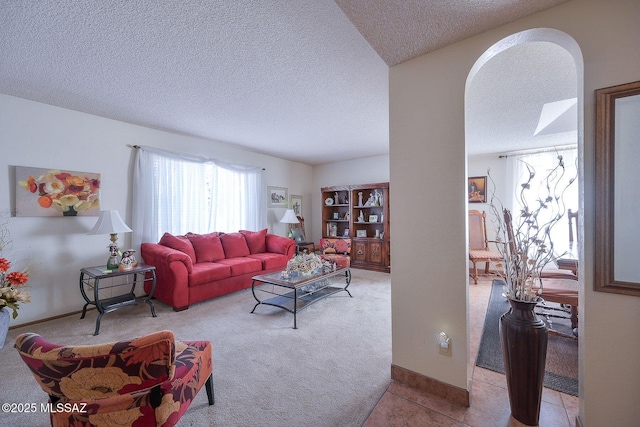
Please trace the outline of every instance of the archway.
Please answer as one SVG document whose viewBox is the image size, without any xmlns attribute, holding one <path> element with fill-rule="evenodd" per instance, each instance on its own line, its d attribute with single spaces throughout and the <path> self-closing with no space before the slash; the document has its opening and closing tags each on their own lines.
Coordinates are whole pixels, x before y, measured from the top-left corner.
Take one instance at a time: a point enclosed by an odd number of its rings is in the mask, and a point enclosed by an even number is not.
<svg viewBox="0 0 640 427">
<path fill-rule="evenodd" d="M 581 52 L 575 40 L 565 33 L 553 29 L 542 28 L 524 31 L 505 38 L 492 46 L 481 55 L 469 72 L 465 89 L 465 139 L 467 158 L 467 176 L 486 175 L 486 166 L 483 173 L 478 168 L 479 164 L 485 163 L 499 174 L 506 174 L 506 167 L 498 158 L 499 153 L 511 152 L 563 145 L 573 138 L 577 145 L 578 159 L 582 159 L 584 150 L 583 131 L 584 112 L 583 105 L 583 72 L 584 66 Z M 509 129 L 514 123 L 519 124 L 525 129 L 530 129 L 533 121 L 537 124 L 543 103 L 563 100 L 576 97 L 576 128 L 572 135 L 552 132 L 541 138 L 534 139 L 535 124 L 527 136 Z M 555 98 L 544 98 L 549 94 L 542 88 L 548 84 L 552 87 L 554 82 L 562 86 L 565 76 L 560 76 L 566 71 L 571 71 L 570 87 L 558 86 Z M 582 162 L 578 161 L 578 210 L 584 212 L 583 191 L 584 175 Z M 476 144 L 493 144 L 491 131 L 494 139 L 506 139 L 505 144 L 494 144 L 494 148 L 473 146 Z M 488 157 L 478 162 L 470 160 L 470 154 L 480 156 L 482 152 Z M 578 242 L 583 242 L 582 222 L 578 221 Z M 584 259 L 583 245 L 579 244 L 578 260 Z M 503 96 L 506 92 L 517 102 L 511 103 Z M 577 285 L 581 294 L 584 286 L 582 278 Z M 538 113 L 532 118 L 532 108 L 534 103 Z M 536 83 L 527 87 L 527 77 Z M 494 86 L 477 90 L 480 84 Z M 467 209 L 474 209 L 482 205 L 470 205 Z M 506 199 L 505 192 L 497 196 Z M 578 348 L 579 364 L 582 357 Z M 467 292 L 469 295 L 469 280 L 467 280 Z M 584 263 L 579 263 L 581 270 Z M 499 114 L 501 108 L 504 114 Z"/>
</svg>

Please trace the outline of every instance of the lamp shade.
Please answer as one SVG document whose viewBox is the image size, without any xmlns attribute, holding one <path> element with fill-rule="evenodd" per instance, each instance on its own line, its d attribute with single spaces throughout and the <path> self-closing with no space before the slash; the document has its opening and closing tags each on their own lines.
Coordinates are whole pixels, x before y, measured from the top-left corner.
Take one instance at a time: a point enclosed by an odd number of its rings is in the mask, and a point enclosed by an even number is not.
<svg viewBox="0 0 640 427">
<path fill-rule="evenodd" d="M 285 213 L 280 221 L 282 223 L 288 223 L 290 224 L 299 223 L 299 221 L 296 216 L 293 210 L 294 209 L 287 209 Z"/>
<path fill-rule="evenodd" d="M 109 234 L 121 232 L 129 232 L 133 231 L 124 222 L 121 218 L 117 210 L 104 210 L 100 212 L 98 220 L 94 227 L 87 233 L 91 235 L 104 234 Z"/>
</svg>

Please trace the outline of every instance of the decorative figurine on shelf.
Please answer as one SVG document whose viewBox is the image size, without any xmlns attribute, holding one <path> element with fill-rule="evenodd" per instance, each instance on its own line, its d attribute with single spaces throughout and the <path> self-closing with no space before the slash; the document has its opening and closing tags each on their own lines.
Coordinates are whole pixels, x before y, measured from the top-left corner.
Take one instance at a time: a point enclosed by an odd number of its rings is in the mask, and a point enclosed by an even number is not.
<svg viewBox="0 0 640 427">
<path fill-rule="evenodd" d="M 336 205 L 339 204 L 339 196 L 338 192 L 335 192 L 334 197 L 334 201 Z"/>
<path fill-rule="evenodd" d="M 363 192 L 359 192 L 358 195 L 358 206 L 363 206 Z"/>
<path fill-rule="evenodd" d="M 359 215 L 358 218 L 358 222 L 364 222 L 364 215 L 362 210 L 361 210 Z"/>
<path fill-rule="evenodd" d="M 381 206 L 382 202 L 382 195 L 377 189 L 375 190 L 374 191 L 374 205 L 377 206 Z"/>
<path fill-rule="evenodd" d="M 349 202 L 348 195 L 345 195 L 343 198 L 343 204 L 348 204 Z"/>
<path fill-rule="evenodd" d="M 138 264 L 134 256 L 135 250 L 129 249 L 122 254 L 122 258 L 119 266 L 119 270 L 123 271 L 127 271 L 135 268 Z"/>
<path fill-rule="evenodd" d="M 367 207 L 373 206 L 375 202 L 375 197 L 373 193 L 370 193 L 369 197 L 367 201 L 364 206 Z"/>
<path fill-rule="evenodd" d="M 110 255 L 107 262 L 107 269 L 109 270 L 113 270 L 118 268 L 119 264 L 118 257 L 120 252 L 118 247 L 116 243 L 112 242 L 108 247 L 109 247 Z"/>
</svg>

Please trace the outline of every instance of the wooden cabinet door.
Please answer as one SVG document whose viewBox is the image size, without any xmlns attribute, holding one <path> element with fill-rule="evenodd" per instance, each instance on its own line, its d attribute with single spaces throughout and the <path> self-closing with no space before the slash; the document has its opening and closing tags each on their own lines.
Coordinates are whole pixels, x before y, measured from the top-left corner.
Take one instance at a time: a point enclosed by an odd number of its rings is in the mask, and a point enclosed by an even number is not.
<svg viewBox="0 0 640 427">
<path fill-rule="evenodd" d="M 368 252 L 368 261 L 372 263 L 378 264 L 382 264 L 384 258 L 383 257 L 382 249 L 383 249 L 382 241 L 370 241 L 368 247 L 369 245 Z"/>
<path fill-rule="evenodd" d="M 366 262 L 367 256 L 367 249 L 365 241 L 355 240 L 352 244 L 351 255 L 354 262 L 358 263 L 358 262 L 362 263 Z"/>
</svg>

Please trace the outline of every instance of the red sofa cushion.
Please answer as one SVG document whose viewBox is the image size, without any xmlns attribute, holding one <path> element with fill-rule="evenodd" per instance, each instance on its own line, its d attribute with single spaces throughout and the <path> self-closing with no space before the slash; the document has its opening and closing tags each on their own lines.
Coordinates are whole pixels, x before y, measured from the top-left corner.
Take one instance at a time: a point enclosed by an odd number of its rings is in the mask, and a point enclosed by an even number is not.
<svg viewBox="0 0 640 427">
<path fill-rule="evenodd" d="M 247 257 L 239 257 L 235 258 L 229 258 L 222 260 L 217 263 L 222 264 L 230 267 L 231 271 L 231 275 L 236 276 L 249 273 L 258 272 L 262 272 L 262 262 L 258 259 Z"/>
<path fill-rule="evenodd" d="M 291 258 L 286 255 L 266 252 L 262 253 L 254 254 L 249 255 L 250 258 L 254 258 L 260 260 L 262 264 L 262 268 L 265 270 L 270 270 L 280 268 L 285 269 L 288 261 Z"/>
<path fill-rule="evenodd" d="M 245 238 L 244 235 L 238 232 L 233 233 L 226 233 L 220 236 L 226 259 L 238 257 L 243 257 L 249 255 L 250 251 Z"/>
<path fill-rule="evenodd" d="M 194 249 L 197 263 L 210 262 L 214 262 L 225 258 L 225 254 L 219 235 L 216 231 L 212 233 L 204 234 L 187 233 L 186 237 L 189 239 Z"/>
<path fill-rule="evenodd" d="M 292 246 L 295 248 L 295 240 L 291 239 L 280 236 L 268 234 L 266 237 L 265 245 L 266 247 L 266 252 L 277 253 L 282 254 L 286 254 L 289 247 Z"/>
<path fill-rule="evenodd" d="M 182 252 L 187 254 L 191 258 L 192 262 L 196 262 L 197 258 L 193 246 L 188 238 L 184 236 L 175 236 L 167 232 L 166 231 L 160 240 L 159 244 Z"/>
<path fill-rule="evenodd" d="M 264 253 L 266 249 L 265 241 L 267 233 L 267 229 L 262 229 L 264 230 L 258 231 L 240 230 L 240 233 L 244 235 L 246 242 L 251 254 Z"/>
<path fill-rule="evenodd" d="M 196 286 L 209 283 L 213 281 L 220 280 L 231 276 L 231 268 L 227 265 L 219 263 L 199 263 L 193 265 L 193 269 L 189 276 L 188 286 Z"/>
</svg>

